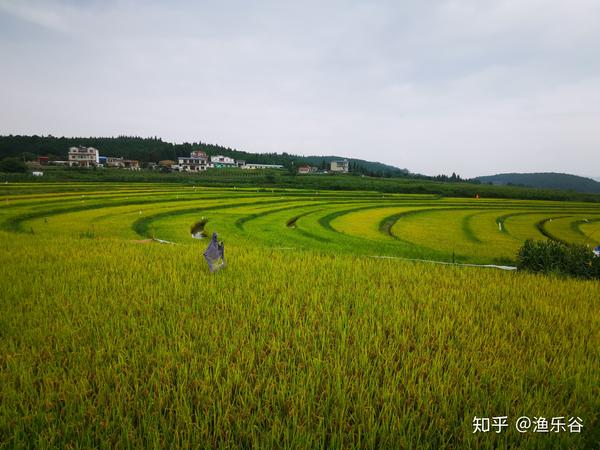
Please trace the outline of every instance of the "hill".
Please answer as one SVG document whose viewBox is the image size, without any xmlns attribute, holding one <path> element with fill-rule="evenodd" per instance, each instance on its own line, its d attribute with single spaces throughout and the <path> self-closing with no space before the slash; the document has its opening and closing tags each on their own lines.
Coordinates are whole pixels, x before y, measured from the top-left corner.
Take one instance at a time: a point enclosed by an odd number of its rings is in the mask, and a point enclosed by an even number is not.
<svg viewBox="0 0 600 450">
<path fill-rule="evenodd" d="M 489 176 L 482 176 L 474 179 L 484 183 L 489 183 L 497 185 L 507 185 L 522 186 L 546 189 L 551 189 L 570 190 L 583 193 L 600 193 L 600 182 L 593 180 L 593 179 L 569 174 L 548 172 L 550 173 L 512 173 L 500 174 Z"/>
<path fill-rule="evenodd" d="M 248 162 L 264 164 L 279 164 L 287 167 L 307 164 L 322 168 L 326 168 L 332 160 L 345 158 L 340 156 L 302 156 L 285 153 L 252 153 L 223 146 L 200 142 L 177 144 L 164 141 L 160 138 L 148 138 L 124 136 L 114 137 L 69 137 L 8 135 L 0 137 L 0 159 L 11 156 L 21 157 L 24 153 L 32 159 L 40 155 L 51 156 L 57 159 L 66 159 L 69 147 L 81 145 L 94 147 L 100 150 L 102 156 L 117 156 L 138 160 L 142 162 L 156 162 L 162 160 L 174 160 L 179 156 L 188 156 L 192 150 L 202 150 L 210 156 L 215 155 L 223 155 Z M 351 158 L 346 158 L 349 162 L 351 171 L 367 175 L 391 177 L 396 176 L 407 176 L 410 171 L 381 163 Z"/>
</svg>

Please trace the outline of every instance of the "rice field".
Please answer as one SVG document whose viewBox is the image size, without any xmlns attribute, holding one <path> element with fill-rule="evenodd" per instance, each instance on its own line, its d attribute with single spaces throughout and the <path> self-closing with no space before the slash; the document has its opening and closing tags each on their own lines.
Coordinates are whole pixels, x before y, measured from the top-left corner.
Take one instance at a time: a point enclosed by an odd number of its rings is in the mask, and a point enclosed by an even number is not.
<svg viewBox="0 0 600 450">
<path fill-rule="evenodd" d="M 551 239 L 600 246 L 600 205 L 592 203 L 440 198 L 436 196 L 278 189 L 229 189 L 159 184 L 17 183 L 0 186 L 0 448 L 111 447 L 162 448 L 596 448 L 600 440 L 599 423 L 600 399 L 600 283 L 499 270 L 409 261 L 415 259 L 476 264 L 512 265 L 524 239 Z M 207 236 L 215 230 L 224 241 L 228 267 L 210 275 L 201 257 L 208 241 L 191 238 L 190 227 L 204 219 Z M 582 432 L 517 432 L 513 422 L 519 417 L 581 417 Z M 507 416 L 510 426 L 502 432 L 473 433 L 473 417 Z"/>
</svg>

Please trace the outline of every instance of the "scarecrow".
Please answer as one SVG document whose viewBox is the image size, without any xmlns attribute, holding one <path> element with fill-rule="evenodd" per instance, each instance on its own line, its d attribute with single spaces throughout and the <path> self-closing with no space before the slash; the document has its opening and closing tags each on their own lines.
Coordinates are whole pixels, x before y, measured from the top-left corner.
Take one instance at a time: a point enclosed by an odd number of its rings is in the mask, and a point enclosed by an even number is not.
<svg viewBox="0 0 600 450">
<path fill-rule="evenodd" d="M 208 247 L 203 255 L 207 262 L 211 273 L 216 271 L 224 267 L 226 263 L 224 256 L 224 243 L 217 240 L 217 233 L 213 231 L 212 239 Z"/>
</svg>

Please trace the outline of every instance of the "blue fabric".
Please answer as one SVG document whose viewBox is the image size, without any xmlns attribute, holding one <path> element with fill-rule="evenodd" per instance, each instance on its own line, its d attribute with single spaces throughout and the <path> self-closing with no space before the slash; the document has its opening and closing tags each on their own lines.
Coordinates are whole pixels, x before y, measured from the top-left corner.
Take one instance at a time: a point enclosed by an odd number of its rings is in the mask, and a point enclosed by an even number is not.
<svg viewBox="0 0 600 450">
<path fill-rule="evenodd" d="M 224 243 L 222 242 L 219 243 L 217 239 L 217 233 L 213 232 L 212 238 L 210 243 L 203 255 L 206 260 L 209 267 L 210 273 L 218 270 L 225 266 L 224 247 Z"/>
</svg>

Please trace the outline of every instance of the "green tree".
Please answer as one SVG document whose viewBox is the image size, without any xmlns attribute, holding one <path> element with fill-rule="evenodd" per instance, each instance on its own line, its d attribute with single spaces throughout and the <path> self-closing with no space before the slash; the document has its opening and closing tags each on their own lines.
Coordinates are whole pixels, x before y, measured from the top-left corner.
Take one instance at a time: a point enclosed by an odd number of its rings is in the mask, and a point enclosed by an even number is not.
<svg viewBox="0 0 600 450">
<path fill-rule="evenodd" d="M 25 161 L 33 161 L 37 159 L 38 155 L 34 153 L 30 152 L 23 152 L 22 155 L 22 159 Z"/>
<path fill-rule="evenodd" d="M 297 175 L 297 167 L 294 161 L 286 161 L 288 162 L 284 163 L 284 166 L 287 171 L 289 175 L 293 176 Z"/>
<path fill-rule="evenodd" d="M 8 157 L 0 161 L 0 172 L 19 173 L 23 173 L 27 172 L 27 167 L 25 163 L 17 158 L 12 157 Z"/>
</svg>

